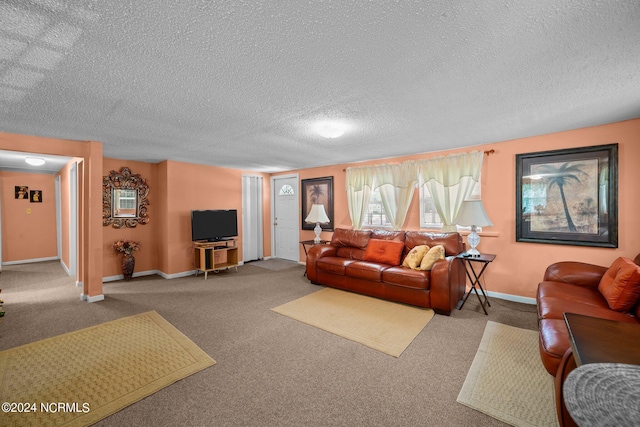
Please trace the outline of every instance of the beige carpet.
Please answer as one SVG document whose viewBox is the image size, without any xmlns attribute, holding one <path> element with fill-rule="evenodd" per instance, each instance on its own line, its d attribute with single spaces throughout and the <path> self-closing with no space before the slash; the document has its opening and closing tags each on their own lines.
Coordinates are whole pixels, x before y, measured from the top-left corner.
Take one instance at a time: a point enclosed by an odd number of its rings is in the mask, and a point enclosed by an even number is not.
<svg viewBox="0 0 640 427">
<path fill-rule="evenodd" d="M 458 402 L 514 426 L 557 426 L 554 397 L 553 377 L 547 373 L 540 359 L 538 347 L 538 332 L 514 327 L 488 321 L 480 345 L 465 381 L 457 399 Z"/>
<path fill-rule="evenodd" d="M 0 413 L 1 425 L 82 426 L 92 424 L 121 409 L 136 402 L 177 381 L 214 364 L 214 360 L 157 313 L 151 311 L 35 342 L 0 352 L 0 402 L 29 403 L 29 413 L 8 412 Z M 23 405 L 14 409 L 26 409 Z"/>
<path fill-rule="evenodd" d="M 434 315 L 433 310 L 417 308 L 330 288 L 326 288 L 272 309 L 275 312 L 362 344 L 398 358 L 431 319 Z"/>
</svg>

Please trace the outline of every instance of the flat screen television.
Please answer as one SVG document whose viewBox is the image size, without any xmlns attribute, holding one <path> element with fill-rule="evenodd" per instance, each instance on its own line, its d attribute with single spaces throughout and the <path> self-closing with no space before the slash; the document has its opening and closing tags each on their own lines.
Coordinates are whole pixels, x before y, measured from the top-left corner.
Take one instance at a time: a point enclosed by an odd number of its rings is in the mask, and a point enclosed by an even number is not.
<svg viewBox="0 0 640 427">
<path fill-rule="evenodd" d="M 237 210 L 191 210 L 192 241 L 217 241 L 230 239 L 238 235 L 237 214 Z"/>
</svg>

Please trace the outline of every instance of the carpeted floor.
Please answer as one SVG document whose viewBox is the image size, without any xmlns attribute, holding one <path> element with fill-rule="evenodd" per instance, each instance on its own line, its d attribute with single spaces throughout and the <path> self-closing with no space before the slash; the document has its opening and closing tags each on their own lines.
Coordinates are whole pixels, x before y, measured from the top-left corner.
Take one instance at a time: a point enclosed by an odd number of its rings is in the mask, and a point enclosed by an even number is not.
<svg viewBox="0 0 640 427">
<path fill-rule="evenodd" d="M 557 426 L 554 396 L 554 381 L 552 376 L 547 373 L 539 357 L 538 332 L 514 327 L 489 321 L 487 325 L 480 345 L 457 401 L 517 427 Z"/>
<path fill-rule="evenodd" d="M 53 425 L 82 426 L 94 423 L 179 380 L 213 365 L 215 361 L 158 314 L 153 311 L 126 317 L 91 327 L 49 338 L 0 352 L 0 402 L 32 403 L 26 412 L 17 407 L 15 412 L 10 411 L 3 414 L 2 425 Z M 66 404 L 60 407 L 58 402 Z"/>
<path fill-rule="evenodd" d="M 430 309 L 423 309 L 330 288 L 326 288 L 272 309 L 272 311 L 351 340 L 398 358 L 434 316 L 434 311 Z"/>
<path fill-rule="evenodd" d="M 35 264 L 3 266 L 0 280 L 6 315 L 0 327 L 0 351 L 127 316 L 154 310 L 217 361 L 215 366 L 183 379 L 98 422 L 97 426 L 266 426 L 417 426 L 505 426 L 503 422 L 455 402 L 477 351 L 488 320 L 531 330 L 538 328 L 535 307 L 492 298 L 488 317 L 471 297 L 462 310 L 456 310 L 449 316 L 436 315 L 398 359 L 362 345 L 295 321 L 271 311 L 275 307 L 322 289 L 303 278 L 304 266 L 275 271 L 247 264 L 209 277 L 205 282 L 203 275 L 167 280 L 155 275 L 104 284 L 105 301 L 94 303 L 80 302 L 80 291 L 56 261 Z M 537 283 L 540 278 L 532 276 L 531 283 Z M 485 287 L 491 290 L 490 279 Z"/>
</svg>

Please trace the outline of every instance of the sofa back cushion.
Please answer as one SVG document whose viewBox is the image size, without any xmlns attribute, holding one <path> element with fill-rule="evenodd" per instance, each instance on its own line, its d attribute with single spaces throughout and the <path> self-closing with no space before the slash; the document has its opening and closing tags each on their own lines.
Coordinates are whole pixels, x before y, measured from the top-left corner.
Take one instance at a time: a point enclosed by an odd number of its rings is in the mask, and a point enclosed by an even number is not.
<svg viewBox="0 0 640 427">
<path fill-rule="evenodd" d="M 640 266 L 636 265 L 632 260 L 622 257 L 618 257 L 605 273 L 602 278 L 597 288 L 605 298 L 610 308 L 613 310 L 621 312 L 627 312 L 634 308 L 640 297 Z"/>
<path fill-rule="evenodd" d="M 337 228 L 335 230 L 330 244 L 334 246 L 343 247 L 351 247 L 365 250 L 371 235 L 371 230 L 352 230 Z"/>
<path fill-rule="evenodd" d="M 405 242 L 405 231 L 385 230 L 380 229 L 376 229 L 371 231 L 370 239 L 387 240 L 395 240 Z"/>
<path fill-rule="evenodd" d="M 446 256 L 456 255 L 464 251 L 464 246 L 461 235 L 457 232 L 447 233 L 439 233 L 415 231 L 407 231 L 405 234 L 405 250 L 407 254 L 413 247 L 420 245 L 428 245 L 430 248 L 441 244 L 444 248 Z"/>
<path fill-rule="evenodd" d="M 396 240 L 390 240 L 370 239 L 364 255 L 364 260 L 367 261 L 374 262 L 396 266 L 400 265 L 400 261 L 404 248 L 404 242 Z"/>
</svg>

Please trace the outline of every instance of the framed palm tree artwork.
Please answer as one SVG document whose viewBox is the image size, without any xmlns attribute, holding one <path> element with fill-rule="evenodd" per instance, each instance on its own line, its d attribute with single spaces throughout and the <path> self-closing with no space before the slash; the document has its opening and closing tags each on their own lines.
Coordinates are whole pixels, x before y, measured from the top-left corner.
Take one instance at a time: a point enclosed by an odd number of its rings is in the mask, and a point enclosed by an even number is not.
<svg viewBox="0 0 640 427">
<path fill-rule="evenodd" d="M 618 244 L 617 191 L 618 144 L 602 145 L 516 155 L 516 241 L 525 242 L 607 247 L 616 248 Z"/>
<path fill-rule="evenodd" d="M 334 225 L 333 183 L 333 176 L 329 177 L 325 177 L 309 179 L 304 179 L 301 181 L 302 185 L 301 198 L 302 196 L 302 230 L 313 230 L 316 224 L 314 223 L 308 223 L 304 221 L 311 210 L 312 205 L 317 204 L 323 205 L 330 222 L 320 224 L 323 231 L 333 231 Z"/>
</svg>

